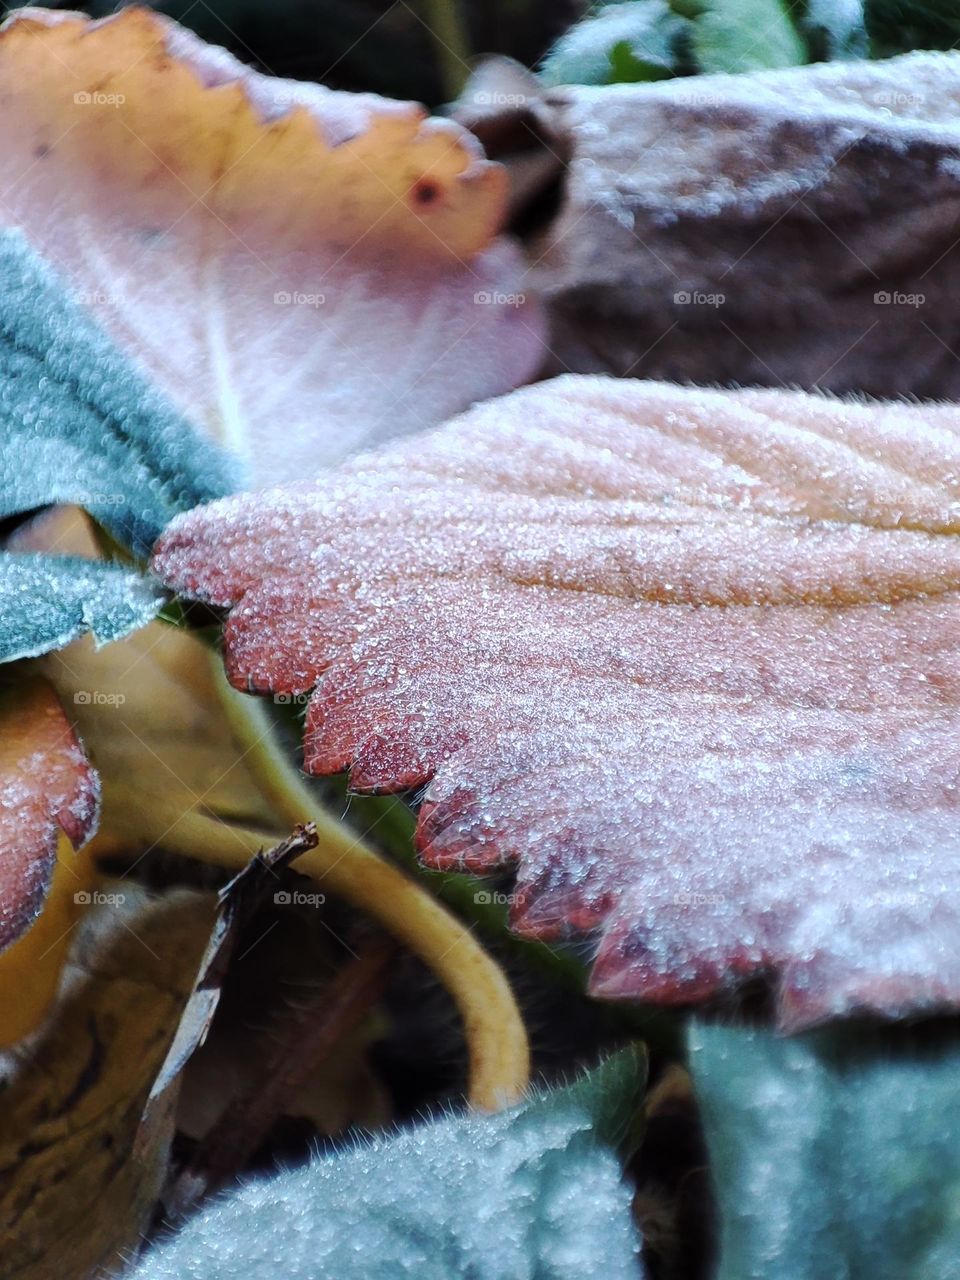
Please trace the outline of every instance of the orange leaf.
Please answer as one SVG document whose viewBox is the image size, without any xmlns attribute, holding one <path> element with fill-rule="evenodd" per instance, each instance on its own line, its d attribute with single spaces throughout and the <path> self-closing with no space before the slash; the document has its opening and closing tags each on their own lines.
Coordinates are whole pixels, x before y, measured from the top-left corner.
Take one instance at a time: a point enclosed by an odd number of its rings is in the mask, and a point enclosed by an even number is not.
<svg viewBox="0 0 960 1280">
<path fill-rule="evenodd" d="M 324 482 L 222 501 L 178 518 L 159 543 L 156 568 L 178 590 L 233 608 L 226 630 L 228 674 L 239 687 L 300 693 L 316 686 L 306 721 L 306 764 L 316 774 L 350 768 L 354 786 L 371 789 L 417 786 L 433 777 L 418 824 L 420 847 L 429 865 L 482 871 L 517 864 L 513 923 L 534 937 L 600 936 L 592 989 L 599 995 L 674 1002 L 699 999 L 744 976 L 776 975 L 782 1025 L 796 1027 L 862 1007 L 891 1014 L 960 1001 L 960 540 L 960 464 L 960 411 L 954 406 L 866 405 L 786 392 L 714 392 L 596 378 L 560 378 L 479 408 L 442 430 L 355 461 Z"/>
<path fill-rule="evenodd" d="M 506 243 L 493 243 L 506 196 L 502 169 L 485 161 L 474 139 L 451 122 L 428 120 L 419 106 L 262 76 L 147 8 L 128 8 L 105 20 L 28 8 L 12 16 L 0 35 L 0 71 L 5 97 L 0 123 L 1 218 L 19 224 L 118 340 L 193 419 L 245 457 L 254 480 L 300 477 L 370 441 L 435 423 L 480 398 L 505 390 L 532 374 L 541 354 L 538 319 L 518 298 L 519 258 Z"/>
<path fill-rule="evenodd" d="M 0 951 L 22 935 L 40 912 L 49 887 L 57 858 L 58 831 L 62 831 L 77 849 L 95 832 L 98 817 L 99 783 L 51 687 L 41 679 L 30 679 L 0 694 Z"/>
</svg>

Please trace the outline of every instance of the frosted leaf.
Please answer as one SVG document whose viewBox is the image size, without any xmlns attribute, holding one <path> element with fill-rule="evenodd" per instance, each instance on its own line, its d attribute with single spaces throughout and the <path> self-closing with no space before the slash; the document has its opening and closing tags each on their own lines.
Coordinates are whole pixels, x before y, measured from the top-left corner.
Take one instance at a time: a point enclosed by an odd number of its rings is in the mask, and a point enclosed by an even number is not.
<svg viewBox="0 0 960 1280">
<path fill-rule="evenodd" d="M 667 0 L 628 0 L 623 3 L 609 4 L 593 11 L 561 35 L 544 60 L 540 74 L 542 82 L 549 86 L 560 86 L 574 83 L 604 85 L 618 78 L 615 73 L 614 50 L 624 48 L 628 51 L 630 63 L 638 80 L 655 79 L 672 74 L 678 61 L 683 39 L 689 38 L 690 26 L 688 21 L 673 11 Z"/>
<path fill-rule="evenodd" d="M 98 821 L 99 783 L 53 690 L 44 680 L 32 679 L 0 693 L 0 950 L 5 949 L 27 929 L 42 908 L 56 859 L 58 833 L 61 829 L 77 849 L 94 833 Z"/>
<path fill-rule="evenodd" d="M 99 644 L 119 639 L 146 625 L 155 616 L 164 598 L 156 583 L 118 566 L 77 556 L 7 553 L 0 555 L 0 662 L 38 656 L 66 645 L 90 631 Z"/>
<path fill-rule="evenodd" d="M 172 407 L 137 374 L 48 268 L 37 258 L 20 232 L 5 229 L 0 234 L 0 518 L 54 503 L 72 503 L 86 508 L 121 541 L 145 556 L 160 531 L 174 514 L 229 491 L 234 477 L 225 455 L 195 433 Z"/>
<path fill-rule="evenodd" d="M 263 76 L 149 9 L 136 7 L 94 23 L 82 15 L 28 9 L 12 15 L 0 36 L 0 73 L 6 89 L 0 131 L 1 219 L 21 225 L 35 246 L 69 279 L 76 296 L 185 414 L 242 458 L 252 483 L 298 478 L 370 442 L 439 422 L 478 399 L 503 392 L 534 373 L 542 352 L 539 320 L 522 293 L 519 256 L 496 236 L 505 198 L 506 173 L 484 160 L 475 140 L 450 121 L 427 120 L 420 106 Z"/>
<path fill-rule="evenodd" d="M 956 1209 L 960 1185 L 960 1146 L 956 1127 L 960 1104 L 960 1045 L 942 1025 L 934 1035 L 906 1027 L 873 1035 L 860 1026 L 855 1037 L 838 1028 L 786 1041 L 765 1031 L 701 1024 L 690 1032 L 690 1060 L 718 1197 L 720 1252 L 717 1280 L 818 1280 L 867 1275 L 873 1280 L 954 1280 L 960 1258 L 960 1221 Z"/>
<path fill-rule="evenodd" d="M 696 391 L 657 384 L 569 376 L 480 407 L 432 435 L 360 458 L 323 483 L 225 500 L 177 519 L 160 542 L 155 567 L 176 589 L 233 609 L 226 628 L 227 671 L 238 687 L 312 694 L 306 722 L 306 766 L 316 774 L 348 769 L 357 788 L 428 786 L 418 840 L 428 865 L 481 871 L 514 864 L 519 875 L 512 920 L 519 932 L 540 937 L 597 936 L 592 991 L 609 997 L 688 1002 L 749 976 L 774 975 L 782 1025 L 794 1028 L 861 1007 L 894 1015 L 960 1001 L 960 753 L 960 540 L 960 434 L 956 406 L 854 403 L 797 393 Z"/>
<path fill-rule="evenodd" d="M 630 1213 L 631 1194 L 610 1145 L 616 1137 L 609 1112 L 638 1105 L 643 1075 L 642 1061 L 626 1050 L 579 1083 L 495 1116 L 450 1116 L 385 1137 L 360 1141 L 354 1151 L 318 1160 L 305 1168 L 247 1182 L 240 1190 L 207 1206 L 142 1261 L 135 1280 L 323 1280 L 447 1280 L 456 1275 L 478 1280 L 578 1280 L 593 1273 L 599 1259 L 609 1280 L 642 1280 L 639 1241 Z"/>
<path fill-rule="evenodd" d="M 653 84 L 530 90 L 481 129 L 492 156 L 518 134 L 543 136 L 542 158 L 566 157 L 556 214 L 526 236 L 531 285 L 542 293 L 550 311 L 551 370 L 664 378 L 678 382 L 772 385 L 960 399 L 960 332 L 953 303 L 960 285 L 960 251 L 954 231 L 960 199 L 960 58 L 952 51 L 672 79 Z M 722 13 L 734 21 L 755 9 L 790 9 L 773 0 L 711 0 L 693 24 L 695 40 L 715 32 Z M 830 9 L 831 42 L 844 39 L 840 8 L 856 21 L 857 5 L 794 5 L 791 15 L 811 37 Z M 784 54 L 783 43 L 766 37 L 732 51 L 773 59 Z M 542 155 L 525 151 L 515 162 L 518 183 Z M 458 114 L 470 121 L 472 104 L 469 85 Z M 789 47 L 789 20 L 780 17 Z M 754 31 L 765 26 L 753 11 Z"/>
<path fill-rule="evenodd" d="M 202 438 L 129 366 L 15 230 L 0 231 L 0 518 L 66 502 L 84 507 L 119 540 L 144 557 L 160 531 L 174 514 L 231 489 L 231 469 L 224 455 Z M 99 642 L 120 638 L 153 618 L 163 598 L 158 586 L 125 569 L 75 556 L 0 554 L 0 661 L 42 654 L 92 630 Z"/>
</svg>

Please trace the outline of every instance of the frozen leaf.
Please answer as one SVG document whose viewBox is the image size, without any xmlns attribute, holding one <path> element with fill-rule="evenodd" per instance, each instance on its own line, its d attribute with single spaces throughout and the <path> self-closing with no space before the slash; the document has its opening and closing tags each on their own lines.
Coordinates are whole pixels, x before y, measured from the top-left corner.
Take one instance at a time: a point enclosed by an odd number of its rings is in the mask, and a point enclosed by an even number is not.
<svg viewBox="0 0 960 1280">
<path fill-rule="evenodd" d="M 793 66 L 806 61 L 806 49 L 787 12 L 794 6 L 785 4 L 780 0 L 704 0 L 703 11 L 693 24 L 692 47 L 699 69 L 706 73 L 719 72 L 738 73 L 764 68 Z"/>
<path fill-rule="evenodd" d="M 99 792 L 97 779 L 52 688 L 41 679 L 24 680 L 0 693 L 0 950 L 8 946 L 24 933 L 39 913 L 52 876 L 57 856 L 58 833 L 62 831 L 77 849 L 92 835 L 97 825 Z"/>
<path fill-rule="evenodd" d="M 771 385 L 960 399 L 960 331 L 954 302 L 960 283 L 960 249 L 955 232 L 960 206 L 960 62 L 954 55 L 917 53 L 881 62 L 848 61 L 739 75 L 680 78 L 655 84 L 555 89 L 539 101 L 529 90 L 520 106 L 502 107 L 499 121 L 485 120 L 482 132 L 491 154 L 509 159 L 510 117 L 526 119 L 525 136 L 545 138 L 542 155 L 570 156 L 556 214 L 525 232 L 530 284 L 544 295 L 551 317 L 551 371 L 604 372 L 685 382 Z M 524 151 L 520 181 L 534 162 Z M 469 99 L 460 116 L 470 120 Z"/>
<path fill-rule="evenodd" d="M 4 1275 L 21 1280 L 89 1280 L 89 1276 L 116 1275 L 138 1246 L 152 1219 L 168 1165 L 178 1073 L 167 1057 L 177 1027 L 195 996 L 197 976 L 214 919 L 214 904 L 210 897 L 178 891 L 154 902 L 127 881 L 101 885 L 97 902 L 77 931 L 57 1014 L 40 1034 L 0 1060 L 0 1240 Z"/>
<path fill-rule="evenodd" d="M 63 286 L 26 245 L 19 231 L 0 231 L 0 519 L 59 502 L 83 506 L 121 542 L 144 555 L 172 515 L 229 491 L 231 476 L 224 456 L 201 437 L 135 372 Z"/>
<path fill-rule="evenodd" d="M 703 1025 L 692 1030 L 691 1059 L 720 1206 L 721 1260 L 717 1280 L 844 1280 L 855 1275 L 877 1280 L 954 1280 L 960 1255 L 960 1223 L 956 1209 L 960 1188 L 960 1049 L 955 1032 L 936 1025 L 882 1036 L 860 1034 L 856 1041 L 836 1030 L 788 1040 L 743 1028 Z"/>
<path fill-rule="evenodd" d="M 452 1116 L 360 1144 L 355 1149 L 278 1176 L 249 1182 L 233 1196 L 214 1202 L 145 1258 L 136 1274 L 137 1280 L 272 1280 L 280 1272 L 291 1280 L 319 1277 L 353 1280 L 379 1275 L 416 1280 L 448 1280 L 452 1276 L 469 1276 L 474 1280 L 533 1280 L 581 1280 L 603 1258 L 603 1274 L 613 1280 L 640 1280 L 639 1240 L 630 1215 L 631 1194 L 611 1146 L 622 1138 L 621 1121 L 639 1106 L 645 1075 L 644 1058 L 628 1049 L 573 1086 L 541 1095 L 515 1109 L 492 1116 Z"/>
<path fill-rule="evenodd" d="M 920 1007 L 960 1003 L 960 844 L 958 840 L 960 644 L 960 522 L 960 413 L 955 405 L 872 405 L 776 391 L 713 392 L 599 378 L 562 378 L 480 407 L 435 434 L 361 458 L 324 481 L 221 502 L 179 518 L 161 540 L 155 566 L 175 588 L 233 609 L 226 628 L 228 675 L 241 688 L 313 694 L 306 719 L 306 767 L 319 774 L 348 769 L 357 788 L 428 787 L 417 838 L 428 865 L 481 871 L 516 864 L 513 923 L 530 936 L 600 933 L 591 989 L 600 996 L 679 1002 L 699 999 L 745 976 L 774 975 L 783 1025 L 796 1027 L 861 1007 L 896 1015 Z"/>
<path fill-rule="evenodd" d="M 627 0 L 627 2 L 604 6 L 567 31 L 550 51 L 541 69 L 541 80 L 551 86 L 570 84 L 604 84 L 621 79 L 617 66 L 628 69 L 635 64 L 648 69 L 648 75 L 631 75 L 631 79 L 653 79 L 672 74 L 678 59 L 678 44 L 690 30 L 690 23 L 673 11 L 667 0 Z"/>
<path fill-rule="evenodd" d="M 91 631 L 99 644 L 119 639 L 147 624 L 156 614 L 163 600 L 158 586 L 131 570 L 81 557 L 40 554 L 0 553 L 0 662 L 35 656 L 63 646 Z"/>
<path fill-rule="evenodd" d="M 50 504 L 74 503 L 86 508 L 119 540 L 145 555 L 159 532 L 174 514 L 229 490 L 229 473 L 224 458 L 143 382 L 25 244 L 17 231 L 0 234 L 0 519 Z M 100 643 L 124 636 L 154 617 L 162 598 L 157 586 L 126 569 L 73 556 L 0 554 L 0 661 L 41 654 L 91 630 Z"/>
<path fill-rule="evenodd" d="M 220 821 L 269 830 L 275 821 L 222 713 L 212 675 L 213 650 L 189 631 L 147 618 L 136 633 L 98 648 L 88 635 L 45 657 L 39 666 L 59 694 L 99 771 L 103 793 L 103 813 L 97 840 L 98 851 L 122 853 L 148 845 L 194 853 L 198 836 L 193 822 L 198 814 Z M 54 548 L 75 557 L 95 555 L 97 545 L 82 514 L 73 508 L 48 511 L 16 532 L 15 550 L 37 552 Z M 87 559 L 88 570 L 98 568 Z"/>
<path fill-rule="evenodd" d="M 36 247 L 65 274 L 117 342 L 188 415 L 242 457 L 254 482 L 303 476 L 371 440 L 435 423 L 480 398 L 505 390 L 532 374 L 541 357 L 539 323 L 521 294 L 519 258 L 505 242 L 493 242 L 505 198 L 505 173 L 483 160 L 474 139 L 450 122 L 425 120 L 422 107 L 263 76 L 148 9 L 130 8 L 102 21 L 37 9 L 15 13 L 0 35 L 0 72 L 5 88 L 0 134 L 3 217 L 22 226 Z"/>
</svg>

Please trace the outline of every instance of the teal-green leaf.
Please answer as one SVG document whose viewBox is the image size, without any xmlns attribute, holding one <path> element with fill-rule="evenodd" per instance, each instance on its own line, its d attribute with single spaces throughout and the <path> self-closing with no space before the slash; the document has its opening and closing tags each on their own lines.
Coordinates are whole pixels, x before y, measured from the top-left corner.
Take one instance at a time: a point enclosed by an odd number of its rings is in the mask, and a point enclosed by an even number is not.
<svg viewBox="0 0 960 1280">
<path fill-rule="evenodd" d="M 807 0 L 805 12 L 800 25 L 809 47 L 813 60 L 854 60 L 869 57 L 869 45 L 864 14 L 864 0 Z"/>
<path fill-rule="evenodd" d="M 82 505 L 119 540 L 143 556 L 174 514 L 231 491 L 237 479 L 225 455 L 196 432 L 133 368 L 53 274 L 26 245 L 19 231 L 0 232 L 0 518 L 57 502 Z"/>
<path fill-rule="evenodd" d="M 233 463 L 197 433 L 129 364 L 16 231 L 0 231 L 0 519 L 59 503 L 80 504 L 135 555 L 145 557 L 159 533 L 174 515 L 235 488 Z M 151 620 L 163 599 L 157 584 L 119 567 L 80 558 L 0 552 L 0 661 L 41 654 L 91 630 L 99 642 L 120 638 Z"/>
<path fill-rule="evenodd" d="M 210 1204 L 142 1262 L 136 1280 L 369 1280 L 452 1280 L 579 1280 L 597 1274 L 608 1280 L 638 1280 L 643 1274 L 637 1232 L 630 1214 L 631 1195 L 613 1147 L 641 1102 L 646 1065 L 640 1052 L 626 1049 L 574 1086 L 546 1094 L 501 1115 L 451 1116 L 366 1142 L 350 1151 L 274 1177 L 251 1182 L 229 1197 Z"/>
<path fill-rule="evenodd" d="M 691 1065 L 702 1115 L 720 1213 L 722 1257 L 717 1280 L 954 1280 L 960 1275 L 960 1031 L 946 1023 L 940 1036 L 903 1027 L 872 1031 L 837 1028 L 793 1038 L 779 1038 L 767 1032 L 701 1024 L 691 1030 Z"/>
<path fill-rule="evenodd" d="M 674 73 L 682 40 L 690 28 L 689 22 L 672 11 L 666 0 L 631 0 L 627 2 L 605 6 L 568 30 L 556 43 L 545 59 L 541 71 L 541 79 L 550 86 L 565 84 L 606 84 L 624 77 L 630 81 L 664 78 Z"/>
<path fill-rule="evenodd" d="M 0 554 L 0 662 L 38 656 L 67 644 L 89 631 L 100 644 L 121 638 L 147 624 L 154 617 L 164 598 L 156 581 L 116 565 L 77 557 L 42 554 Z"/>
<path fill-rule="evenodd" d="M 692 48 L 699 70 L 705 73 L 739 73 L 758 69 L 783 67 L 804 64 L 807 60 L 806 49 L 781 0 L 709 0 L 702 15 L 693 23 Z"/>
</svg>

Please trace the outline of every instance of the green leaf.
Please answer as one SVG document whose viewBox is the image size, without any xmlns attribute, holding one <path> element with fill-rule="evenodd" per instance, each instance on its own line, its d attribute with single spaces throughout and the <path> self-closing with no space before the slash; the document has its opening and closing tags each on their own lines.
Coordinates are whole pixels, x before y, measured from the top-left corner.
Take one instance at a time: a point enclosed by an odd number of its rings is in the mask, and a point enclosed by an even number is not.
<svg viewBox="0 0 960 1280">
<path fill-rule="evenodd" d="M 783 67 L 804 64 L 807 60 L 806 48 L 780 0 L 711 0 L 694 24 L 692 38 L 692 47 L 699 69 L 706 73 L 739 73 L 757 69 Z"/>
<path fill-rule="evenodd" d="M 147 624 L 154 617 L 164 597 L 156 582 L 119 566 L 73 556 L 57 556 L 42 554 L 1 554 L 0 559 L 0 662 L 38 656 L 67 644 L 91 630 L 99 644 L 119 639 Z"/>
<path fill-rule="evenodd" d="M 231 491 L 235 477 L 225 455 L 204 439 L 133 369 L 51 272 L 27 246 L 18 230 L 0 232 L 0 499 L 0 518 L 52 503 L 73 503 L 84 507 L 120 541 L 144 556 L 174 514 Z"/>
<path fill-rule="evenodd" d="M 578 1083 L 497 1115 L 452 1116 L 362 1144 L 356 1149 L 268 1179 L 252 1182 L 230 1197 L 213 1203 L 186 1224 L 178 1235 L 149 1255 L 135 1274 L 141 1280 L 222 1280 L 242 1274 L 245 1280 L 332 1278 L 339 1280 L 448 1280 L 453 1277 L 487 1280 L 577 1280 L 601 1270 L 604 1280 L 638 1280 L 642 1275 L 638 1235 L 630 1214 L 631 1190 L 622 1180 L 619 1159 L 612 1149 L 639 1108 L 645 1077 L 645 1058 L 638 1050 L 625 1050 Z"/>
<path fill-rule="evenodd" d="M 666 0 L 633 0 L 629 2 L 606 6 L 571 28 L 559 39 L 545 59 L 541 71 L 541 78 L 550 86 L 575 83 L 586 84 L 606 84 L 624 79 L 629 82 L 669 77 L 675 72 L 680 46 L 690 27 L 689 22 L 672 11 Z"/>
<path fill-rule="evenodd" d="M 173 515 L 231 490 L 232 464 L 209 442 L 199 436 L 127 362 L 15 230 L 0 232 L 0 519 L 52 504 L 67 503 L 84 506 L 113 537 L 143 557 Z M 119 638 L 149 621 L 163 600 L 157 585 L 114 566 L 75 557 L 0 553 L 0 661 L 47 652 L 91 629 L 99 641 Z"/>
<path fill-rule="evenodd" d="M 869 56 L 869 43 L 864 18 L 864 0 L 808 0 L 805 14 L 800 25 L 808 44 L 812 60 L 854 60 Z"/>
<path fill-rule="evenodd" d="M 671 78 L 673 73 L 667 66 L 651 62 L 637 57 L 627 41 L 620 41 L 610 50 L 609 59 L 611 71 L 609 79 L 613 83 L 630 83 L 651 82 Z"/>
<path fill-rule="evenodd" d="M 700 1024 L 691 1031 L 691 1061 L 720 1209 L 722 1258 L 717 1280 L 954 1280 L 960 1272 L 960 1035 L 931 1024 L 924 1034 L 905 1027 L 856 1033 L 842 1027 L 785 1040 L 766 1032 Z"/>
</svg>

